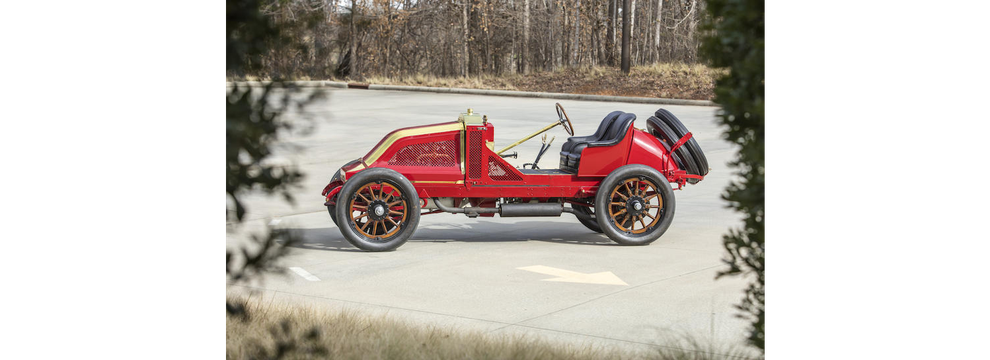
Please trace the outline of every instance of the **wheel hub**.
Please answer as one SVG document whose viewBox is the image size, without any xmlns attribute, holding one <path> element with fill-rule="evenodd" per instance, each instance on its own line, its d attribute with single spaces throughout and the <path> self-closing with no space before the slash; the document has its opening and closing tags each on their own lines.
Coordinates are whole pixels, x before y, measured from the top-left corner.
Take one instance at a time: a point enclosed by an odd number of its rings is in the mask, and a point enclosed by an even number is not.
<svg viewBox="0 0 990 360">
<path fill-rule="evenodd" d="M 626 208 L 628 213 L 632 216 L 638 216 L 643 213 L 646 208 L 646 203 L 642 197 L 638 196 L 631 196 L 627 201 Z"/>
<path fill-rule="evenodd" d="M 379 221 L 385 219 L 390 210 L 388 206 L 384 201 L 378 200 L 374 200 L 369 204 L 368 209 L 368 214 L 370 218 L 374 221 Z"/>
</svg>

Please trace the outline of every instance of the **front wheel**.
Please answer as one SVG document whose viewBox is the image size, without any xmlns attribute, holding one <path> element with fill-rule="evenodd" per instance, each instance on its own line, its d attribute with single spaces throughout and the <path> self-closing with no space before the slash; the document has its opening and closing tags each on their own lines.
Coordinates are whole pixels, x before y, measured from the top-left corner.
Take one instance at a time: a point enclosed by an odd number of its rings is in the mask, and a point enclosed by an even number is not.
<svg viewBox="0 0 990 360">
<path fill-rule="evenodd" d="M 615 170 L 603 180 L 596 195 L 595 211 L 598 224 L 605 234 L 616 243 L 623 245 L 647 245 L 662 236 L 673 220 L 675 204 L 672 188 L 666 178 L 653 168 L 642 165 L 626 165 Z"/>
<path fill-rule="evenodd" d="M 389 251 L 401 246 L 412 236 L 418 224 L 420 217 L 419 199 L 414 187 L 404 176 L 393 170 L 381 168 L 372 168 L 360 172 L 347 182 L 338 195 L 335 210 L 338 226 L 343 236 L 354 246 L 367 251 Z"/>
</svg>

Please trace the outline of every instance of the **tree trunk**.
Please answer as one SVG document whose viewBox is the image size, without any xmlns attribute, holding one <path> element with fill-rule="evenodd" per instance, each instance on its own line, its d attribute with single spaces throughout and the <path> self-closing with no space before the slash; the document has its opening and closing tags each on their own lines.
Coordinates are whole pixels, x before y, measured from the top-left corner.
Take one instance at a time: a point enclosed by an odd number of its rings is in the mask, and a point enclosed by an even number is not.
<svg viewBox="0 0 990 360">
<path fill-rule="evenodd" d="M 619 0 L 607 0 L 609 5 L 608 8 L 607 24 L 606 46 L 606 62 L 608 66 L 615 66 L 615 54 L 617 9 L 616 2 Z"/>
<path fill-rule="evenodd" d="M 654 40 L 654 50 L 653 48 L 655 54 L 654 61 L 659 61 L 660 47 L 660 36 L 662 21 L 662 16 L 663 0 L 658 0 L 656 15 L 655 35 Z"/>
<path fill-rule="evenodd" d="M 522 67 L 522 72 L 527 75 L 530 71 L 528 63 L 529 59 L 530 31 L 530 23 L 529 19 L 530 11 L 530 0 L 524 0 L 524 16 L 523 37 L 523 41 L 522 48 L 523 46 Z"/>
<path fill-rule="evenodd" d="M 509 66 L 513 74 L 518 72 L 517 47 L 517 34 L 516 30 L 518 26 L 517 23 L 516 10 L 517 10 L 515 5 L 514 0 L 510 0 L 510 8 L 512 16 L 511 38 L 511 42 L 509 58 Z"/>
<path fill-rule="evenodd" d="M 630 23 L 629 29 L 630 35 L 630 53 L 633 51 L 632 47 L 636 44 L 635 35 L 635 16 L 636 0 L 631 0 L 631 6 L 629 7 L 630 19 L 629 23 Z M 630 62 L 635 57 L 631 54 L 630 54 Z"/>
<path fill-rule="evenodd" d="M 623 22 L 621 41 L 621 71 L 625 74 L 629 74 L 630 68 L 630 28 L 631 30 L 630 18 L 631 0 L 624 0 L 622 12 L 622 24 Z"/>
<path fill-rule="evenodd" d="M 357 78 L 360 74 L 360 72 L 358 64 L 359 62 L 357 54 L 357 35 L 356 24 L 358 12 L 358 7 L 356 0 L 352 0 L 350 28 L 350 53 L 349 76 L 352 78 Z"/>
<path fill-rule="evenodd" d="M 463 0 L 462 6 L 463 10 L 462 24 L 463 32 L 462 62 L 461 67 L 461 76 L 467 77 L 468 71 L 469 63 L 468 65 L 469 53 L 468 44 L 469 40 L 468 17 L 468 12 L 469 0 Z"/>
<path fill-rule="evenodd" d="M 392 12 L 391 1 L 386 3 L 387 8 L 386 12 L 387 16 L 386 18 L 386 22 L 388 29 L 386 33 L 384 51 L 385 49 L 383 60 L 383 69 L 386 77 L 390 76 L 389 65 L 390 58 L 389 58 L 391 47 L 391 39 L 393 31 Z"/>
<path fill-rule="evenodd" d="M 573 65 L 578 65 L 580 61 L 579 52 L 580 22 L 580 11 L 581 1 L 577 0 L 575 10 L 574 29 L 574 33 L 573 54 L 572 59 Z"/>
</svg>

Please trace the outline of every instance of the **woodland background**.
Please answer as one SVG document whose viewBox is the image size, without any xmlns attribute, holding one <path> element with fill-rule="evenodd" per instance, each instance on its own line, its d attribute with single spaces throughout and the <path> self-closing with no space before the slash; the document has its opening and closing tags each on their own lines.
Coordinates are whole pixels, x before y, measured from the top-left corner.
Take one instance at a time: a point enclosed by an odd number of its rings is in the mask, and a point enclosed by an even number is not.
<svg viewBox="0 0 990 360">
<path fill-rule="evenodd" d="M 699 26 L 705 15 L 705 0 L 626 0 L 580 0 L 266 0 L 261 3 L 261 11 L 281 28 L 286 39 L 269 44 L 268 52 L 255 59 L 256 70 L 250 73 L 228 71 L 227 78 L 294 79 L 394 79 L 414 76 L 450 78 L 455 77 L 503 76 L 559 71 L 563 69 L 616 68 L 621 65 L 624 16 L 628 14 L 629 62 L 633 67 L 657 64 L 677 64 L 676 68 L 649 66 L 658 77 L 664 72 L 700 73 L 709 84 L 714 80 L 707 68 L 698 68 Z M 610 75 L 606 69 L 597 71 L 599 75 Z"/>
</svg>

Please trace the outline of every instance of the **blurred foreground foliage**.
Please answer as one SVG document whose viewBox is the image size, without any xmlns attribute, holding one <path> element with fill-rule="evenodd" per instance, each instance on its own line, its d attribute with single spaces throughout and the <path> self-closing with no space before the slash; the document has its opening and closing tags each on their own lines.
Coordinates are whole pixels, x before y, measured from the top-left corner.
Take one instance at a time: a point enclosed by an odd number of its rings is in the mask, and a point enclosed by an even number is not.
<svg viewBox="0 0 990 360">
<path fill-rule="evenodd" d="M 306 119 L 304 107 L 323 94 L 319 91 L 306 92 L 276 79 L 260 86 L 237 85 L 228 86 L 226 94 L 226 185 L 227 204 L 226 215 L 229 229 L 236 229 L 245 221 L 248 210 L 242 201 L 244 194 L 259 191 L 283 196 L 286 201 L 293 202 L 289 190 L 299 186 L 303 174 L 291 164 L 274 162 L 274 153 L 277 147 L 281 147 L 280 136 L 289 131 L 305 131 L 312 129 L 298 119 Z M 279 27 L 259 10 L 263 2 L 256 0 L 227 0 L 227 73 L 241 74 L 258 69 L 261 57 L 274 46 L 292 46 Z M 286 254 L 289 246 L 298 241 L 292 234 L 283 230 L 269 228 L 266 233 L 249 235 L 249 240 L 226 252 L 226 274 L 228 286 L 261 279 L 262 274 L 283 272 L 276 261 Z M 315 328 L 307 331 L 301 339 L 289 337 L 291 324 L 283 323 L 279 326 L 270 328 L 270 336 L 277 341 L 273 351 L 255 354 L 252 358 L 281 359 L 302 348 L 309 354 L 324 354 L 319 347 L 298 347 L 299 342 L 311 342 L 320 339 L 320 332 Z M 250 323 L 252 316 L 245 304 L 228 298 L 226 308 L 229 319 Z"/>
<path fill-rule="evenodd" d="M 714 101 L 722 107 L 718 117 L 725 128 L 724 138 L 740 147 L 738 156 L 730 165 L 736 168 L 738 179 L 731 182 L 723 195 L 733 209 L 742 214 L 744 219 L 743 227 L 732 229 L 722 239 L 728 256 L 722 261 L 729 266 L 717 276 L 747 276 L 753 278 L 738 308 L 743 311 L 743 317 L 751 322 L 749 342 L 764 351 L 765 293 L 764 266 L 764 87 L 764 0 L 708 0 L 709 21 L 704 25 L 708 35 L 703 41 L 701 51 L 714 68 L 729 69 L 728 73 L 716 81 Z"/>
</svg>

